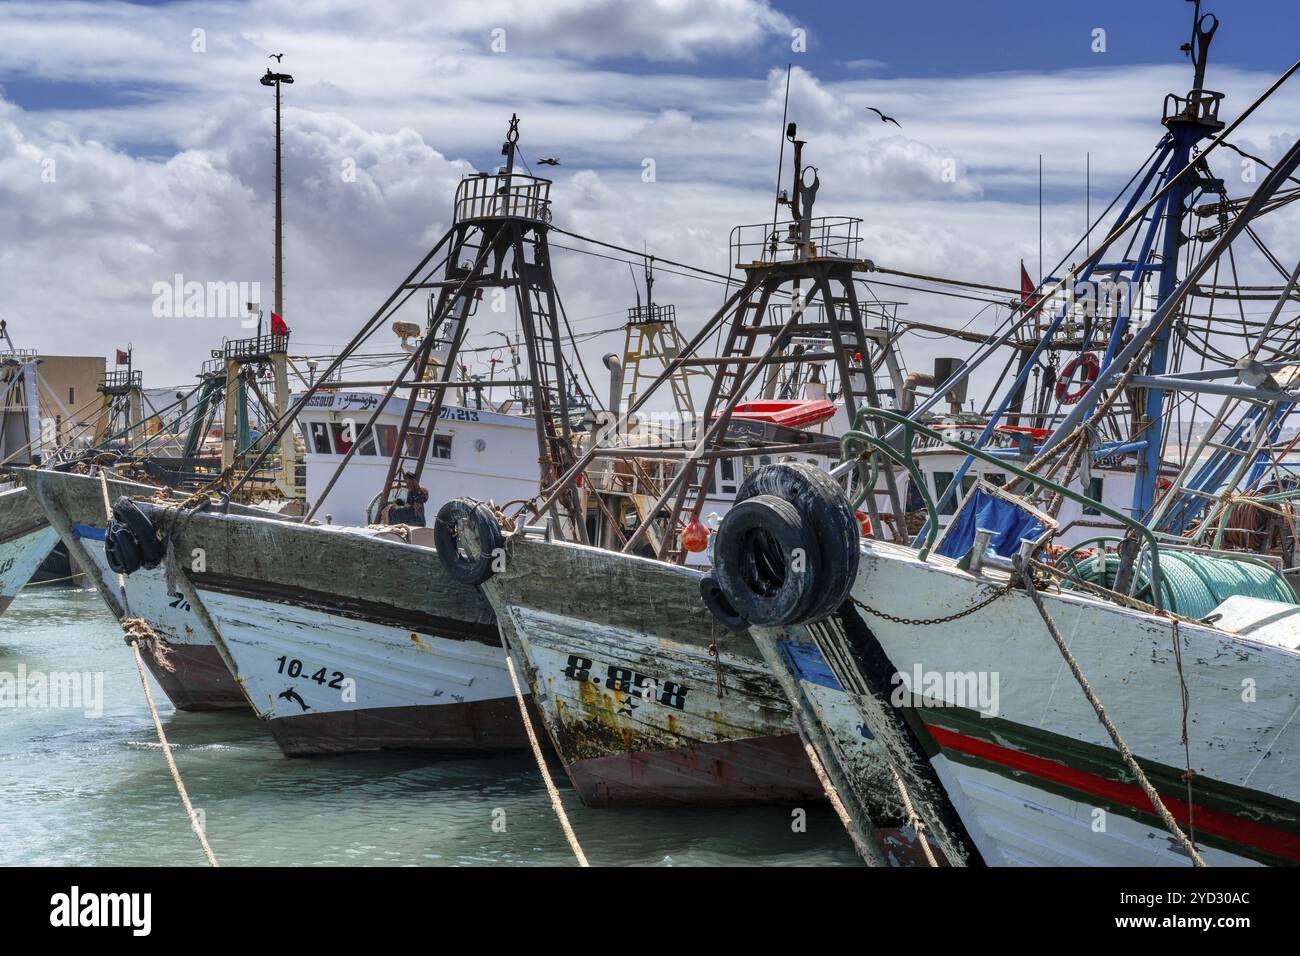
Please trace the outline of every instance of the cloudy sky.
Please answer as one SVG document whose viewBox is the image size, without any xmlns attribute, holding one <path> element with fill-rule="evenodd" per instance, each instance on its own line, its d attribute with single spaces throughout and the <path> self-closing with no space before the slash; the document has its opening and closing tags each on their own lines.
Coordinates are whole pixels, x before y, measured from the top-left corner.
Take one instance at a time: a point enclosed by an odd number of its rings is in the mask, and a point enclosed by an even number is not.
<svg viewBox="0 0 1300 956">
<path fill-rule="evenodd" d="M 448 226 L 455 183 L 468 171 L 494 167 L 510 113 L 519 113 L 524 159 L 555 156 L 554 219 L 566 229 L 725 272 L 730 227 L 770 217 L 787 68 L 791 64 L 790 111 L 822 180 L 817 212 L 863 217 L 863 256 L 894 268 L 1014 287 L 1021 258 L 1037 273 L 1039 155 L 1044 169 L 1044 262 L 1049 269 L 1079 238 L 1085 222 L 1085 161 L 1090 153 L 1092 210 L 1095 215 L 1153 150 L 1164 94 L 1186 91 L 1192 70 L 1178 48 L 1189 34 L 1191 5 L 1183 0 L 994 3 L 792 2 L 776 0 L 283 0 L 139 3 L 19 2 L 0 3 L 0 308 L 17 345 L 54 353 L 107 354 L 130 343 L 150 385 L 189 383 L 211 347 L 246 333 L 235 318 L 155 317 L 155 282 L 260 282 L 265 306 L 272 301 L 273 117 L 271 93 L 257 81 L 278 52 L 297 82 L 285 90 L 285 315 L 298 351 L 328 352 L 347 338 Z M 1226 92 L 1225 119 L 1233 117 L 1295 59 L 1298 12 L 1286 0 L 1207 0 L 1223 21 L 1212 48 L 1208 86 Z M 567 310 L 579 333 L 615 327 L 635 294 L 626 263 L 558 250 L 555 261 Z M 1300 132 L 1298 79 L 1248 121 L 1233 141 L 1268 160 L 1275 159 Z M 996 312 L 979 303 L 878 285 L 877 296 L 904 301 L 901 314 L 947 325 L 991 328 Z M 720 285 L 661 274 L 656 299 L 675 302 L 687 334 L 722 298 Z M 1296 218 L 1280 217 L 1265 229 L 1285 260 L 1300 248 Z M 1226 154 L 1214 167 L 1242 195 L 1240 159 Z M 591 361 L 622 343 L 613 332 L 583 345 Z M 925 367 L 935 343 L 913 339 L 913 367 Z M 883 124 L 865 107 L 878 106 L 902 125 Z"/>
</svg>

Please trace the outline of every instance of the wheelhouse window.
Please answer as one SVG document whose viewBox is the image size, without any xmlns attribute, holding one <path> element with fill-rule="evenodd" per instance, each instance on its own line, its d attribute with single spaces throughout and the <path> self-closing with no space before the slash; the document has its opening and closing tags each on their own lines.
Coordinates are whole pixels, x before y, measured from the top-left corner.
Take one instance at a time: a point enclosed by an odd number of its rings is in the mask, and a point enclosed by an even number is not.
<svg viewBox="0 0 1300 956">
<path fill-rule="evenodd" d="M 430 450 L 430 460 L 450 460 L 451 456 L 452 440 L 453 436 L 445 434 L 435 433 L 433 439 Z"/>
<path fill-rule="evenodd" d="M 355 433 L 354 428 L 344 423 L 330 423 L 330 429 L 337 454 L 346 454 L 351 449 Z"/>
<path fill-rule="evenodd" d="M 397 426 L 381 424 L 376 426 L 379 449 L 379 454 L 390 459 L 396 451 L 397 443 Z"/>
<path fill-rule="evenodd" d="M 919 511 L 925 508 L 925 503 L 920 490 L 911 479 L 908 479 L 906 489 L 906 511 L 913 512 Z"/>
<path fill-rule="evenodd" d="M 721 458 L 718 463 L 718 484 L 720 492 L 725 495 L 734 495 L 737 489 L 735 462 L 733 458 Z"/>
<path fill-rule="evenodd" d="M 412 459 L 418 459 L 420 455 L 423 441 L 424 433 L 422 429 L 410 429 L 405 436 L 405 442 L 406 446 L 405 457 Z"/>
<path fill-rule="evenodd" d="M 945 498 L 946 493 L 954 480 L 955 475 L 951 472 L 935 472 L 933 478 L 935 490 L 935 500 L 940 515 L 951 515 L 955 513 L 957 505 L 956 496 Z"/>
<path fill-rule="evenodd" d="M 1085 494 L 1092 500 L 1099 502 L 1103 502 L 1104 484 L 1104 477 L 1095 475 L 1091 477 Z M 1103 513 L 1095 507 L 1085 506 L 1082 510 L 1083 516 L 1099 516 Z"/>
<path fill-rule="evenodd" d="M 313 421 L 310 426 L 311 449 L 317 454 L 333 454 L 329 434 L 326 423 Z"/>
</svg>

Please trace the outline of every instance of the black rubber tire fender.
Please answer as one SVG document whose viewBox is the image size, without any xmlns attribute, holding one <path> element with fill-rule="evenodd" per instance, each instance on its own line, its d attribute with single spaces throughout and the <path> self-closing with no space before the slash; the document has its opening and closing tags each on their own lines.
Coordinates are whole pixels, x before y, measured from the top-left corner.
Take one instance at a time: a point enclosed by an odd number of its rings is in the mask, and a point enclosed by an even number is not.
<svg viewBox="0 0 1300 956">
<path fill-rule="evenodd" d="M 128 527 L 115 520 L 110 522 L 105 532 L 104 546 L 106 559 L 111 569 L 118 574 L 129 575 L 141 567 L 141 558 L 135 537 Z"/>
<path fill-rule="evenodd" d="M 737 494 L 737 503 L 759 495 L 770 495 L 788 502 L 798 509 L 812 528 L 817 538 L 821 570 L 820 595 L 806 610 L 803 621 L 817 621 L 835 612 L 848 597 L 859 567 L 861 526 L 842 488 L 824 469 L 803 462 L 781 462 L 757 468 L 742 484 Z"/>
<path fill-rule="evenodd" d="M 163 557 L 163 546 L 159 540 L 153 523 L 139 508 L 133 501 L 123 495 L 114 505 L 112 511 L 115 519 L 127 527 L 135 538 L 140 558 L 140 565 L 147 568 L 158 567 Z"/>
<path fill-rule="evenodd" d="M 504 547 L 504 538 L 495 516 L 485 504 L 467 498 L 456 498 L 447 502 L 439 509 L 434 526 L 435 547 L 444 567 L 452 578 L 464 584 L 475 586 L 482 584 L 492 576 L 496 557 Z M 462 548 L 460 536 L 463 529 L 468 529 L 473 536 L 477 554 Z"/>
<path fill-rule="evenodd" d="M 754 624 L 776 626 L 799 622 L 816 599 L 821 581 L 818 539 L 795 505 L 774 496 L 758 495 L 733 506 L 724 517 L 715 540 L 713 573 L 723 593 L 737 614 Z"/>
<path fill-rule="evenodd" d="M 723 592 L 715 576 L 709 573 L 700 579 L 700 589 L 703 602 L 719 624 L 731 630 L 742 631 L 748 628 L 749 622 L 735 610 Z"/>
</svg>

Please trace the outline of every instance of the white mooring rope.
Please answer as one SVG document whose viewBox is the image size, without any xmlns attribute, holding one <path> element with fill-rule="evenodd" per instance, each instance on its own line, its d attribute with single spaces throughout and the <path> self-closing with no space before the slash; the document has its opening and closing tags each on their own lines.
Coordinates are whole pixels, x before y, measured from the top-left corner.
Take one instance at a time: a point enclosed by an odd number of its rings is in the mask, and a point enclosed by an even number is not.
<svg viewBox="0 0 1300 956">
<path fill-rule="evenodd" d="M 1013 560 L 1015 569 L 1025 588 L 1026 592 L 1042 618 L 1052 639 L 1056 644 L 1066 663 L 1130 772 L 1151 803 L 1153 808 L 1168 831 L 1189 855 L 1194 866 L 1203 868 L 1207 865 L 1195 846 L 1178 824 L 1136 760 L 1131 750 L 1108 715 L 1046 607 L 1032 579 L 1032 571 L 1018 554 Z"/>
<path fill-rule="evenodd" d="M 215 868 L 219 866 L 204 833 L 172 754 L 148 681 L 139 645 L 142 635 L 151 640 L 151 645 L 157 654 L 163 650 L 162 642 L 143 619 L 131 618 L 126 596 L 124 575 L 118 573 L 117 577 L 125 616 L 120 622 L 126 635 L 124 640 L 132 649 L 137 670 L 160 745 L 174 783 L 181 799 L 192 828 L 198 839 L 209 865 Z M 106 477 L 101 469 L 99 474 L 106 513 L 106 532 L 113 519 Z"/>
<path fill-rule="evenodd" d="M 589 863 L 564 810 L 560 796 L 547 767 L 546 762 L 528 712 L 526 704 L 513 662 L 510 650 L 503 635 L 502 644 L 506 657 L 506 662 L 523 722 L 532 750 L 534 757 L 547 789 L 553 809 L 559 821 L 567 841 L 581 867 L 589 867 Z"/>
</svg>

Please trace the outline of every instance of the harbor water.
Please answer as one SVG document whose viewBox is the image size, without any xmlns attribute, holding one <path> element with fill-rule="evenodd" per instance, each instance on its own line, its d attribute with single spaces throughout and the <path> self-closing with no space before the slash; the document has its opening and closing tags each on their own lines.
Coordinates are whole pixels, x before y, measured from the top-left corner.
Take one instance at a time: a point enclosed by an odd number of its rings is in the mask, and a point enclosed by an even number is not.
<svg viewBox="0 0 1300 956">
<path fill-rule="evenodd" d="M 380 754 L 312 759 L 283 758 L 261 723 L 250 714 L 176 712 L 156 685 L 151 685 L 170 744 L 215 854 L 222 865 L 569 865 L 573 860 L 531 755 L 438 760 L 419 754 Z M 201 865 L 204 861 L 162 757 L 133 660 L 119 629 L 93 591 L 27 587 L 0 622 L 0 865 Z M 691 807 L 584 809 L 557 766 L 552 768 L 571 822 L 593 865 L 854 865 L 858 860 L 836 816 L 826 806 L 701 809 Z M 38 680 L 74 672 L 81 697 L 34 692 Z"/>
</svg>

